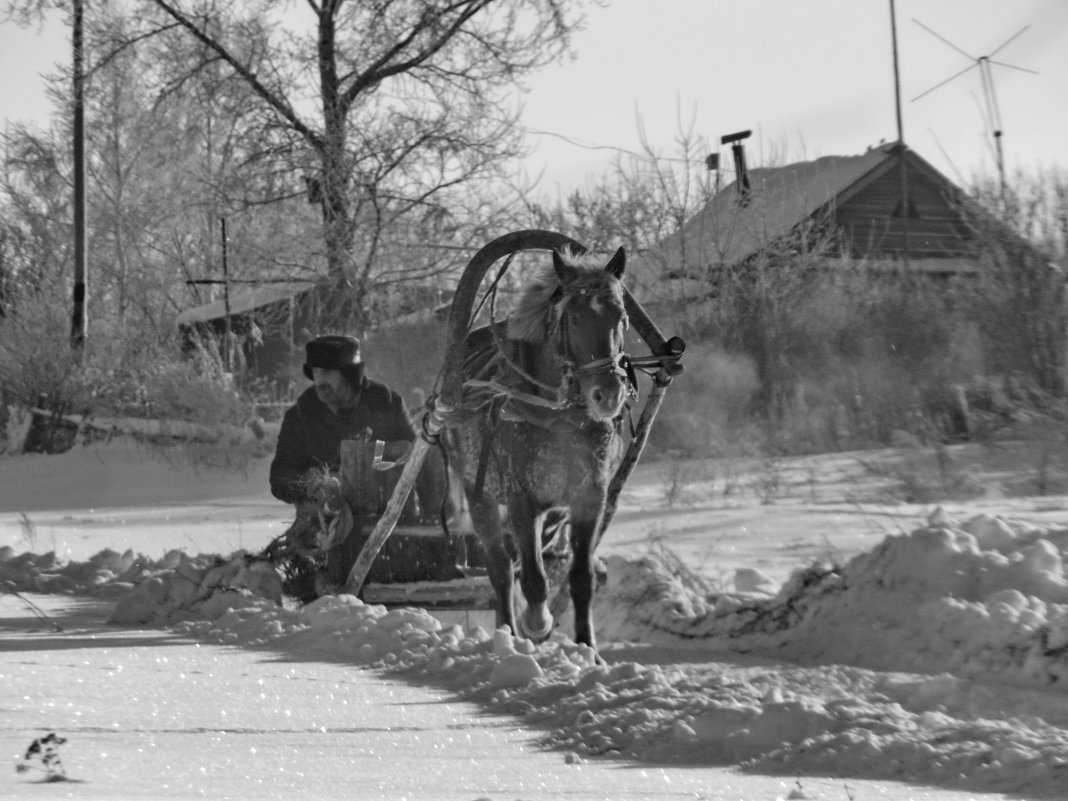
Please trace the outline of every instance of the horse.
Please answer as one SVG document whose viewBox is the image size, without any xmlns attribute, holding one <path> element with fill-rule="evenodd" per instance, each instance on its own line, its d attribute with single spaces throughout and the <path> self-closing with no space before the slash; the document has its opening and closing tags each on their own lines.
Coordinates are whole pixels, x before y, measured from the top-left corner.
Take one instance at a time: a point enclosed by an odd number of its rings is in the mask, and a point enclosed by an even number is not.
<svg viewBox="0 0 1068 801">
<path fill-rule="evenodd" d="M 551 265 L 545 265 L 522 290 L 513 312 L 504 320 L 473 330 L 465 339 L 463 404 L 457 421 L 446 430 L 445 447 L 461 475 L 471 520 L 485 553 L 486 568 L 496 595 L 496 625 L 537 642 L 547 639 L 555 625 L 548 603 L 543 534 L 552 518 L 567 520 L 558 530 L 569 531 L 572 560 L 568 576 L 574 615 L 574 640 L 597 650 L 591 609 L 594 586 L 593 555 L 605 512 L 608 482 L 621 452 L 621 424 L 624 407 L 634 396 L 634 375 L 623 347 L 627 321 L 622 280 L 626 259 L 623 247 L 603 266 L 565 249 L 553 251 Z M 519 562 L 519 581 L 526 604 L 524 613 L 516 620 L 514 590 L 514 561 Z M 507 508 L 508 527 L 501 515 L 501 505 Z"/>
</svg>

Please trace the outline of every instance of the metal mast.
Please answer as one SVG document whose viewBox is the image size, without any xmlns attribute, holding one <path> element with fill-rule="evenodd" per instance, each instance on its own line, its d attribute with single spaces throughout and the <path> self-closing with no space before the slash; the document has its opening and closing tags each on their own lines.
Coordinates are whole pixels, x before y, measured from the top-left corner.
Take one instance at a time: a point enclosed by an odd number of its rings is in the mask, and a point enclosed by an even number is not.
<svg viewBox="0 0 1068 801">
<path fill-rule="evenodd" d="M 981 80 L 986 118 L 985 122 L 989 128 L 993 139 L 995 160 L 998 173 L 1000 190 L 1003 202 L 1005 197 L 1006 183 L 1002 139 L 1003 131 L 1001 117 L 996 95 L 991 64 L 1037 75 L 1037 71 L 995 60 L 991 58 L 1031 27 L 1025 26 L 1003 42 L 988 55 L 974 57 L 943 36 L 914 18 L 914 22 L 929 33 L 973 62 L 971 65 L 959 71 L 912 99 L 912 103 L 978 67 Z"/>
</svg>

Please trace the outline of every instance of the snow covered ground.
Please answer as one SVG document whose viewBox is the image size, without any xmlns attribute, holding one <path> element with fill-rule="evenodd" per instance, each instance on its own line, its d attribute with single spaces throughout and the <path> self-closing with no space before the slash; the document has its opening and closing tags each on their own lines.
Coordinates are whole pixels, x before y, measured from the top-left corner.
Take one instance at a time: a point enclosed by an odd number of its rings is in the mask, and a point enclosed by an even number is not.
<svg viewBox="0 0 1068 801">
<path fill-rule="evenodd" d="M 289 522 L 288 509 L 268 497 L 263 462 L 236 476 L 195 470 L 118 442 L 61 455 L 0 458 L 0 578 L 10 592 L 0 595 L 0 747 L 18 765 L 31 739 L 53 729 L 69 740 L 61 748 L 72 782 L 35 786 L 41 772 L 10 773 L 0 784 L 4 797 L 151 798 L 338 796 L 378 799 L 703 798 L 939 799 L 1068 797 L 1068 590 L 1062 561 L 1068 548 L 1068 499 L 1058 496 L 1005 498 L 1001 488 L 1022 472 L 978 471 L 971 446 L 947 454 L 978 489 L 968 503 L 908 504 L 895 501 L 903 482 L 914 495 L 929 455 L 883 452 L 752 463 L 650 463 L 638 468 L 602 548 L 610 572 L 596 609 L 604 666 L 560 633 L 541 646 L 490 631 L 482 618 L 440 620 L 416 609 L 387 611 L 346 596 L 323 599 L 302 609 L 268 600 L 272 589 L 252 567 L 213 557 L 260 549 Z"/>
</svg>

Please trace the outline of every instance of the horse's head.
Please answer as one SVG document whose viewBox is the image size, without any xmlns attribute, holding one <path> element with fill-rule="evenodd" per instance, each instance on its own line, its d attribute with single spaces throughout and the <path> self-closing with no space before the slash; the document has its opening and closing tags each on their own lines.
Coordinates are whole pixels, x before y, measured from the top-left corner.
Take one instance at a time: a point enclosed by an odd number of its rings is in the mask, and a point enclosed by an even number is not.
<svg viewBox="0 0 1068 801">
<path fill-rule="evenodd" d="M 624 349 L 624 335 L 627 325 L 622 278 L 625 267 L 625 253 L 621 247 L 606 265 L 590 264 L 588 257 L 577 258 L 568 250 L 553 252 L 552 264 L 526 288 L 508 322 L 508 338 L 537 346 L 546 369 L 555 370 L 555 377 L 548 372 L 538 371 L 536 384 L 551 390 L 553 383 L 565 386 L 569 400 L 582 405 L 593 420 L 615 418 L 631 391 L 633 378 Z"/>
<path fill-rule="evenodd" d="M 590 417 L 596 420 L 613 418 L 619 413 L 631 390 L 632 375 L 628 373 L 623 337 L 628 323 L 621 280 L 625 267 L 625 251 L 620 248 L 604 268 L 580 266 L 568 253 L 553 252 L 553 268 L 560 286 L 551 296 L 558 309 L 559 351 L 565 362 L 565 368 L 573 371 L 578 396 Z"/>
</svg>

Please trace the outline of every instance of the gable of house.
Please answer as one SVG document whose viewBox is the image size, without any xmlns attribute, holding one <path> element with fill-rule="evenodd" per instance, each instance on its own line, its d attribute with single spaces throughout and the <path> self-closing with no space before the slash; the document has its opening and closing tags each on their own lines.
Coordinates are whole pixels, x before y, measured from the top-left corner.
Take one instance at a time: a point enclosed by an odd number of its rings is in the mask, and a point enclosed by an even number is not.
<svg viewBox="0 0 1068 801">
<path fill-rule="evenodd" d="M 907 251 L 909 259 L 955 259 L 975 256 L 975 244 L 963 210 L 963 193 L 917 155 L 907 151 L 905 160 L 908 206 L 903 209 L 901 163 L 899 158 L 887 159 L 836 198 L 833 213 L 834 224 L 840 232 L 844 255 L 857 259 L 902 258 Z"/>
<path fill-rule="evenodd" d="M 907 250 L 911 266 L 930 272 L 970 272 L 976 269 L 971 231 L 963 215 L 963 193 L 931 165 L 911 150 L 904 150 L 909 203 L 902 209 L 901 150 L 894 142 L 855 156 L 830 156 L 775 168 L 754 169 L 750 173 L 750 192 L 743 197 L 736 181 L 717 193 L 707 205 L 683 225 L 682 229 L 639 257 L 632 274 L 639 294 L 663 295 L 656 285 L 672 281 L 675 290 L 705 278 L 716 269 L 737 266 L 780 243 L 792 233 L 807 226 L 836 231 L 837 256 L 876 262 L 901 259 Z"/>
</svg>

